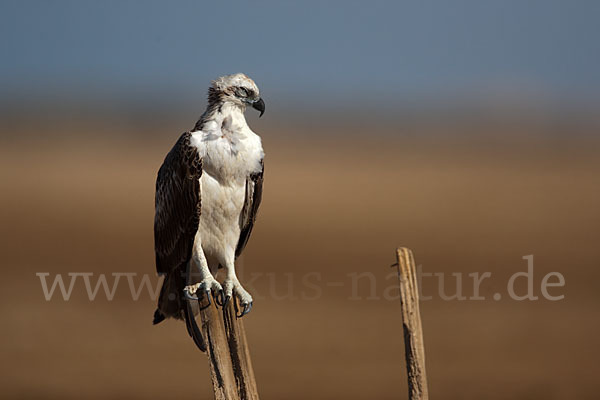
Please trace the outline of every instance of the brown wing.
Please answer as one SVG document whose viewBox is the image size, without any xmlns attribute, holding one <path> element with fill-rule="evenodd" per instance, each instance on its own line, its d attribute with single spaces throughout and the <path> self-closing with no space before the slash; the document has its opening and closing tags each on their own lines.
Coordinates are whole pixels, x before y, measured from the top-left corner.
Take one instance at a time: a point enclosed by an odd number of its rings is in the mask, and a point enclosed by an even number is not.
<svg viewBox="0 0 600 400">
<path fill-rule="evenodd" d="M 202 173 L 202 163 L 196 148 L 190 145 L 191 133 L 185 132 L 179 139 L 166 157 L 158 173 L 156 185 L 154 232 L 155 244 L 156 269 L 159 274 L 165 274 L 180 269 L 184 271 L 191 257 L 194 238 L 198 228 L 201 208 L 201 202 L 199 188 L 199 179 Z"/>
<path fill-rule="evenodd" d="M 242 253 L 248 241 L 253 228 L 262 197 L 264 165 L 264 160 L 261 160 L 261 171 L 253 174 L 246 179 L 246 198 L 240 217 L 240 223 L 241 231 L 235 253 L 236 259 Z"/>
<path fill-rule="evenodd" d="M 156 268 L 158 273 L 166 275 L 159 299 L 158 308 L 154 315 L 154 324 L 159 323 L 167 316 L 185 319 L 187 331 L 201 351 L 206 351 L 206 346 L 195 320 L 190 300 L 183 298 L 183 289 L 186 283 L 187 266 L 191 258 L 194 239 L 198 229 L 201 210 L 200 187 L 199 179 L 202 173 L 202 164 L 197 149 L 190 144 L 191 133 L 187 132 L 182 135 L 166 157 L 158 173 L 156 185 L 154 233 L 155 241 Z"/>
</svg>

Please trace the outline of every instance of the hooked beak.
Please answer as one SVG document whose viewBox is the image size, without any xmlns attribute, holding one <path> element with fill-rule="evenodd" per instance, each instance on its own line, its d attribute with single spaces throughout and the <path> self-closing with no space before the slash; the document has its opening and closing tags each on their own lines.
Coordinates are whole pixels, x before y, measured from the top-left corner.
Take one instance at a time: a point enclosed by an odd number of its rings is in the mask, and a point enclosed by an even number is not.
<svg viewBox="0 0 600 400">
<path fill-rule="evenodd" d="M 262 98 L 259 98 L 259 99 L 255 101 L 252 103 L 252 107 L 260 112 L 259 118 L 264 114 L 265 108 L 265 104 Z"/>
</svg>

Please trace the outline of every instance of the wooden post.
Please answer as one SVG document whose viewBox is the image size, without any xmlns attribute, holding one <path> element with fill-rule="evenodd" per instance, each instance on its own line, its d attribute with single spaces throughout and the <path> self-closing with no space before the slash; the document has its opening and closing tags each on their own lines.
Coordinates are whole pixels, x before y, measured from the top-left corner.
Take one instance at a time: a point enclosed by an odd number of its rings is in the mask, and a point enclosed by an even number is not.
<svg viewBox="0 0 600 400">
<path fill-rule="evenodd" d="M 200 315 L 202 322 L 202 332 L 207 348 L 212 383 L 216 400 L 255 400 L 259 399 L 244 328 L 242 319 L 236 318 L 234 303 L 235 299 L 231 299 L 225 309 L 217 308 L 214 303 L 200 311 Z"/>
<path fill-rule="evenodd" d="M 419 307 L 419 289 L 417 283 L 415 263 L 412 252 L 407 248 L 397 248 L 397 262 L 398 274 L 400 285 L 400 299 L 401 303 L 405 349 L 405 353 L 408 379 L 409 397 L 410 400 L 428 400 L 428 392 L 425 365 L 425 357 L 423 335 Z"/>
</svg>

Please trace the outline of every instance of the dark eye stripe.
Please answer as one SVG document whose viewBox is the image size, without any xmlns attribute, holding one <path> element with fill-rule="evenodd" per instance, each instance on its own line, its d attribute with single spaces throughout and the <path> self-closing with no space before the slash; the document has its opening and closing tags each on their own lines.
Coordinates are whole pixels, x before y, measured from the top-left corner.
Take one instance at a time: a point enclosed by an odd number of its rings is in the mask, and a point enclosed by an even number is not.
<svg viewBox="0 0 600 400">
<path fill-rule="evenodd" d="M 236 94 L 240 97 L 249 97 L 252 93 L 253 92 L 243 87 L 238 87 L 236 90 Z"/>
</svg>

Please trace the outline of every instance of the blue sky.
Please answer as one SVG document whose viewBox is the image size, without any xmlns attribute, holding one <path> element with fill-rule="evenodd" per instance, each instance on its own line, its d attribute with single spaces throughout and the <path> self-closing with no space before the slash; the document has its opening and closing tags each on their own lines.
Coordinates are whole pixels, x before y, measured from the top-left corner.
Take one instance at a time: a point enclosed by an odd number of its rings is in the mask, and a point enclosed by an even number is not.
<svg viewBox="0 0 600 400">
<path fill-rule="evenodd" d="M 4 1 L 0 4 L 0 25 L 2 60 L 0 67 L 0 84 L 5 95 L 24 96 L 48 93 L 63 96 L 142 97 L 163 92 L 167 97 L 203 95 L 209 80 L 224 73 L 246 72 L 259 83 L 263 91 L 296 100 L 317 97 L 322 100 L 347 102 L 378 99 L 429 98 L 521 92 L 554 97 L 590 97 L 600 93 L 600 2 L 591 1 L 521 0 L 485 1 L 350 1 L 290 2 L 158 1 Z"/>
</svg>

